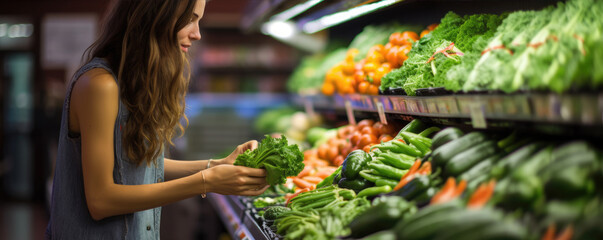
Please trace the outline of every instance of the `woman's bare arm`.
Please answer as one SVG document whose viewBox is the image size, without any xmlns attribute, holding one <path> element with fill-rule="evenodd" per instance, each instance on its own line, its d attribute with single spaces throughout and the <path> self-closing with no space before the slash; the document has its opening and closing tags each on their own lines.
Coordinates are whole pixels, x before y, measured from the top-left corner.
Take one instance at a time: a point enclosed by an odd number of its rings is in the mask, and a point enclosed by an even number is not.
<svg viewBox="0 0 603 240">
<path fill-rule="evenodd" d="M 82 153 L 82 167 L 86 200 L 90 214 L 96 221 L 111 216 L 129 213 L 153 208 L 200 194 L 205 191 L 227 194 L 256 195 L 264 191 L 266 184 L 264 170 L 228 165 L 219 166 L 204 171 L 205 179 L 205 187 L 203 177 L 200 172 L 171 181 L 142 185 L 125 185 L 115 184 L 113 179 L 114 157 L 114 126 L 118 111 L 118 88 L 112 76 L 104 70 L 94 69 L 83 75 L 75 85 L 71 99 L 71 112 L 77 120 L 77 126 L 73 130 L 81 133 Z"/>
</svg>

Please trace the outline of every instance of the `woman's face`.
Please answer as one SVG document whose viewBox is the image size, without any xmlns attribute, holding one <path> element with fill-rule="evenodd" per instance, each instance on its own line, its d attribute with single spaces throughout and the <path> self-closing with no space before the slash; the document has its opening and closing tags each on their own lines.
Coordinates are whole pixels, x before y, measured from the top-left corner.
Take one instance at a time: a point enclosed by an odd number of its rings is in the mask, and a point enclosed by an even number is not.
<svg viewBox="0 0 603 240">
<path fill-rule="evenodd" d="M 177 33 L 178 40 L 180 47 L 183 52 L 188 52 L 188 50 L 191 46 L 193 41 L 201 40 L 201 36 L 199 28 L 199 22 L 203 15 L 205 7 L 205 0 L 197 0 L 194 11 L 193 17 L 189 23 Z"/>
</svg>

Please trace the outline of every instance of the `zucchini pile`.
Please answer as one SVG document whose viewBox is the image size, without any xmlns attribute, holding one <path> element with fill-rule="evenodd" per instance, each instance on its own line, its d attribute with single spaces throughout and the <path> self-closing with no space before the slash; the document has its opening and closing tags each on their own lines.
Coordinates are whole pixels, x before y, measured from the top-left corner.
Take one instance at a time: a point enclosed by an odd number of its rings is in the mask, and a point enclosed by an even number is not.
<svg viewBox="0 0 603 240">
<path fill-rule="evenodd" d="M 279 237 L 285 239 L 480 239 L 603 239 L 603 163 L 601 151 L 591 143 L 583 140 L 561 141 L 521 135 L 515 132 L 510 134 L 490 133 L 474 131 L 466 133 L 457 128 L 451 127 L 443 129 L 427 126 L 419 120 L 413 120 L 402 129 L 393 140 L 372 146 L 369 151 L 357 150 L 351 152 L 337 171 L 320 184 L 318 189 L 299 194 L 288 201 L 287 207 L 276 207 L 266 210 L 266 220 Z"/>
</svg>

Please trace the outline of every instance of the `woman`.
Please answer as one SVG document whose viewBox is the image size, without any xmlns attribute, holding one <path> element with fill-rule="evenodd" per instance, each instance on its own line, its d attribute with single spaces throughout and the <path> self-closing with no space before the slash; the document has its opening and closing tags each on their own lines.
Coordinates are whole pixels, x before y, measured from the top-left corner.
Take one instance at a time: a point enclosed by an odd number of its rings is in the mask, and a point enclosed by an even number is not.
<svg viewBox="0 0 603 240">
<path fill-rule="evenodd" d="M 45 236 L 50 239 L 159 239 L 160 206 L 183 199 L 209 192 L 232 195 L 259 195 L 266 190 L 265 170 L 231 165 L 239 154 L 257 146 L 257 142 L 251 141 L 239 146 L 227 158 L 218 160 L 178 161 L 163 158 L 164 144 L 172 144 L 171 139 L 178 128 L 183 130 L 180 120 L 184 115 L 184 98 L 188 84 L 188 77 L 184 73 L 187 65 L 186 54 L 192 42 L 200 39 L 199 22 L 205 9 L 205 0 L 121 0 L 116 3 L 100 38 L 87 50 L 88 62 L 74 76 L 69 86 L 63 110 L 57 162 L 53 189 L 50 220 Z"/>
</svg>

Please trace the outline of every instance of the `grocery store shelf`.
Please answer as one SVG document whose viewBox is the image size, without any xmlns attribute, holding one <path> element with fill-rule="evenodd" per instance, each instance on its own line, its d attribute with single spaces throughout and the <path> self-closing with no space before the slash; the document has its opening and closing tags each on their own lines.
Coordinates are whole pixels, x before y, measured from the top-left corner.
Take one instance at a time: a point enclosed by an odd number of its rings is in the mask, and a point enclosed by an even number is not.
<svg viewBox="0 0 603 240">
<path fill-rule="evenodd" d="M 467 118 L 476 121 L 498 120 L 561 124 L 574 124 L 588 126 L 603 126 L 603 93 L 562 94 L 564 95 L 548 93 L 530 93 L 528 94 L 483 94 L 449 95 L 428 97 L 394 96 L 375 96 L 354 94 L 350 95 L 339 95 L 332 97 L 326 97 L 321 95 L 311 96 L 297 96 L 293 98 L 294 103 L 303 106 L 309 101 L 318 109 L 323 108 L 344 110 L 347 102 L 349 102 L 353 111 L 378 112 L 377 105 L 382 104 L 385 113 L 425 117 L 450 118 Z"/>
<path fill-rule="evenodd" d="M 211 67 L 205 67 L 201 69 L 201 72 L 210 74 L 229 75 L 274 75 L 283 74 L 288 75 L 292 73 L 294 69 L 294 66 L 278 66 L 274 67 L 264 66 L 213 66 Z"/>
<path fill-rule="evenodd" d="M 491 12 L 501 13 L 506 11 L 538 9 L 562 0 L 450 0 L 345 0 L 321 1 L 315 2 L 307 7 L 302 7 L 308 1 L 294 0 L 256 0 L 249 2 L 248 10 L 245 14 L 241 23 L 243 29 L 247 31 L 258 31 L 263 24 L 272 21 L 290 21 L 294 23 L 298 31 L 302 31 L 307 34 L 311 34 L 315 32 L 357 19 L 370 18 L 372 23 L 382 17 L 384 21 L 401 20 L 406 23 L 429 23 L 439 19 L 447 12 L 452 10 L 463 14 Z M 281 17 L 280 14 L 289 10 L 296 14 L 286 17 Z M 354 22 L 354 28 L 363 28 Z M 297 8 L 303 8 L 301 12 L 294 10 Z M 415 15 L 419 11 L 421 15 Z"/>
<path fill-rule="evenodd" d="M 251 212 L 245 208 L 238 196 L 221 195 L 219 194 L 209 193 L 208 198 L 215 209 L 217 209 L 218 214 L 233 239 L 269 239 L 264 233 L 262 229 L 253 217 Z"/>
</svg>

